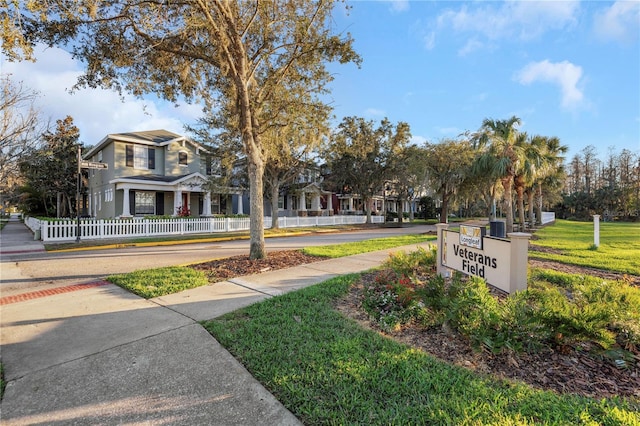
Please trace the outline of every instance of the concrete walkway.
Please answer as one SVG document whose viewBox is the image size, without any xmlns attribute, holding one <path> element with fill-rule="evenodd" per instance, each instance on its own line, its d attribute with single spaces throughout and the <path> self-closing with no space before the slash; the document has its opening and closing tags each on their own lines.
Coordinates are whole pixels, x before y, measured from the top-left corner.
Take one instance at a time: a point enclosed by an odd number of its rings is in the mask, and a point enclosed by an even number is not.
<svg viewBox="0 0 640 426">
<path fill-rule="evenodd" d="M 47 424 L 122 424 L 292 425 L 301 423 L 207 332 L 199 323 L 264 299 L 315 284 L 344 273 L 359 272 L 379 265 L 388 256 L 390 249 L 382 251 L 323 261 L 288 269 L 243 277 L 149 300 L 142 299 L 112 284 L 101 282 L 28 293 L 1 298 L 0 336 L 2 361 L 7 385 L 0 409 L 2 425 Z M 40 250 L 30 232 L 16 228 L 24 225 L 10 223 L 2 233 L 2 250 Z M 415 245 L 396 249 L 414 250 Z"/>
</svg>

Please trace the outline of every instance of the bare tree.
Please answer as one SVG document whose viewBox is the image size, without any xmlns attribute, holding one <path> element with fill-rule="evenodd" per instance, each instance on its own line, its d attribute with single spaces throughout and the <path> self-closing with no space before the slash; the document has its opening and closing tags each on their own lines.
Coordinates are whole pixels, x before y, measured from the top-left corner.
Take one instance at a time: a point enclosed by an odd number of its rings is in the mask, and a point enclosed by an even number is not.
<svg viewBox="0 0 640 426">
<path fill-rule="evenodd" d="M 22 82 L 14 82 L 10 75 L 3 75 L 0 79 L 2 94 L 0 101 L 0 192 L 6 195 L 12 193 L 12 189 L 19 181 L 19 160 L 32 148 L 37 144 L 41 135 L 47 131 L 49 123 L 43 120 L 36 104 L 38 93 L 23 86 Z"/>
</svg>

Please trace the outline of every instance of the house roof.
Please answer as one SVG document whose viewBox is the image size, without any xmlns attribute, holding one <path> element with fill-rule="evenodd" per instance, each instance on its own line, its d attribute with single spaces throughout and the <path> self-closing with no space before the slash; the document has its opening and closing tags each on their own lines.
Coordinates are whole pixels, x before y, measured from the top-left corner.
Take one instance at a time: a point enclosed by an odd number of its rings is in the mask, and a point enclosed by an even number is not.
<svg viewBox="0 0 640 426">
<path fill-rule="evenodd" d="M 169 183 L 177 181 L 185 177 L 190 175 L 190 174 L 175 176 L 158 175 L 154 174 L 150 174 L 146 175 L 139 175 L 127 176 L 126 179 L 129 180 L 153 181 L 156 182 L 165 182 Z"/>
<path fill-rule="evenodd" d="M 152 130 L 144 131 L 109 134 L 102 139 L 96 146 L 83 155 L 83 158 L 89 158 L 105 146 L 115 141 L 127 142 L 146 145 L 157 146 L 165 146 L 175 142 L 179 142 L 188 143 L 197 148 L 207 153 L 209 152 L 205 147 L 184 136 L 162 129 Z"/>
</svg>

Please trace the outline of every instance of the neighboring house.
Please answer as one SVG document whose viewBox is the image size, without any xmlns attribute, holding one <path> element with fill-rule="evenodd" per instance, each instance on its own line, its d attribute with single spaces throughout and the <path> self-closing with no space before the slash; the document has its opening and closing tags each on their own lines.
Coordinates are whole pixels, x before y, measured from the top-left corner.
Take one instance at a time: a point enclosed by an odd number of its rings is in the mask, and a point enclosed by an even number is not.
<svg viewBox="0 0 640 426">
<path fill-rule="evenodd" d="M 89 169 L 87 184 L 88 212 L 90 216 L 98 218 L 123 218 L 135 216 L 160 215 L 174 216 L 188 213 L 192 216 L 208 216 L 218 213 L 233 213 L 231 206 L 236 206 L 235 213 L 242 212 L 242 197 L 237 197 L 240 192 L 236 190 L 236 199 L 233 203 L 228 194 L 213 194 L 205 187 L 209 176 L 216 170 L 216 159 L 211 157 L 207 149 L 186 137 L 164 130 L 109 134 L 83 156 L 84 161 L 107 163 L 108 169 Z"/>
<path fill-rule="evenodd" d="M 319 170 L 312 168 L 306 168 L 295 178 L 294 182 L 283 185 L 280 189 L 280 195 L 278 201 L 278 209 L 277 216 L 331 216 L 337 213 L 337 199 L 334 193 L 322 189 L 322 177 Z M 269 202 L 265 202 L 265 215 L 271 216 L 271 206 Z"/>
</svg>

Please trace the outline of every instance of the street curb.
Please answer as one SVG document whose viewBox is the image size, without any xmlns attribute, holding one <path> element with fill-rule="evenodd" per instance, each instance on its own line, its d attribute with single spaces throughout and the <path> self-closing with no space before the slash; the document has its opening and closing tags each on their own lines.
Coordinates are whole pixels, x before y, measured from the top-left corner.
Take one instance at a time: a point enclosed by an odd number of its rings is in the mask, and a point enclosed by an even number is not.
<svg viewBox="0 0 640 426">
<path fill-rule="evenodd" d="M 118 249 L 132 247 L 143 247 L 166 246 L 188 244 L 201 243 L 222 242 L 240 240 L 247 240 L 251 237 L 247 235 L 241 235 L 243 236 L 223 237 L 214 237 L 210 238 L 167 241 L 145 242 L 140 242 L 122 243 L 82 247 L 44 250 L 49 253 L 59 253 L 96 250 L 109 249 Z M 307 231 L 290 233 L 279 235 L 265 235 L 266 238 L 292 237 L 311 234 L 315 232 Z M 342 232 L 338 230 L 326 230 L 321 233 Z"/>
</svg>

